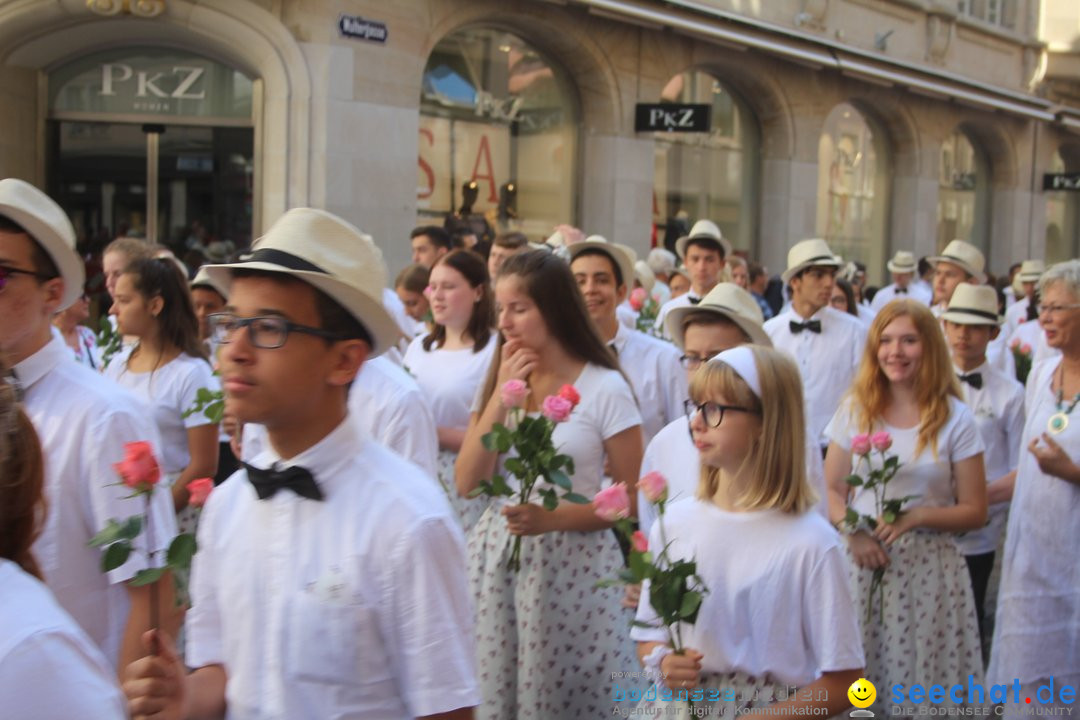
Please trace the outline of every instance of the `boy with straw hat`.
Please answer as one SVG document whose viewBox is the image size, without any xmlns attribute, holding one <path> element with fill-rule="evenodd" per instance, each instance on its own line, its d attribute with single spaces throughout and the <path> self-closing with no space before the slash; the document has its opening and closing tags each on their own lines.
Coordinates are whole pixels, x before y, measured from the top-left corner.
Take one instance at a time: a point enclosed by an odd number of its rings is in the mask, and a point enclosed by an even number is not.
<svg viewBox="0 0 1080 720">
<path fill-rule="evenodd" d="M 887 268 L 892 275 L 893 283 L 882 288 L 876 293 L 870 306 L 871 311 L 875 314 L 886 304 L 897 297 L 910 297 L 930 306 L 932 295 L 924 285 L 914 282 L 917 266 L 914 255 L 907 251 L 897 251 L 892 259 L 888 261 Z"/>
</svg>

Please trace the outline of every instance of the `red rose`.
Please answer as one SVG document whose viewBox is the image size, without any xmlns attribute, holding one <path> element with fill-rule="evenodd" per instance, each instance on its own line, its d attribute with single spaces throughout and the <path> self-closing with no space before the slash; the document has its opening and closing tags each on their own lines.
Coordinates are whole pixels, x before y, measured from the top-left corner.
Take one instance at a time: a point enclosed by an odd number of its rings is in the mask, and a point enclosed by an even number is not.
<svg viewBox="0 0 1080 720">
<path fill-rule="evenodd" d="M 113 465 L 125 485 L 139 492 L 148 492 L 158 483 L 161 477 L 161 471 L 153 452 L 153 447 L 149 442 L 143 441 L 125 443 L 125 455 L 122 461 Z"/>
<path fill-rule="evenodd" d="M 581 400 L 580 395 L 574 386 L 570 384 L 564 384 L 558 392 L 558 396 L 570 402 L 572 408 L 577 406 Z"/>
<path fill-rule="evenodd" d="M 186 485 L 189 496 L 189 504 L 194 507 L 202 507 L 205 503 L 207 499 L 214 487 L 212 478 L 200 478 L 191 481 Z"/>
</svg>

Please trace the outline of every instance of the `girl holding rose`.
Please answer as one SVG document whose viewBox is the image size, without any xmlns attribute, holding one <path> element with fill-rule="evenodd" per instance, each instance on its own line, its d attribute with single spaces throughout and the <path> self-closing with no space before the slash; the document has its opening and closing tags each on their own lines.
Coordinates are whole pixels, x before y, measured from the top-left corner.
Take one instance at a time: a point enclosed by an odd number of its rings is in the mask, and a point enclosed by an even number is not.
<svg viewBox="0 0 1080 720">
<path fill-rule="evenodd" d="M 974 600 L 965 562 L 953 541 L 952 534 L 981 528 L 988 519 L 983 449 L 972 412 L 960 401 L 959 387 L 942 331 L 932 313 L 919 301 L 900 299 L 888 303 L 874 319 L 855 381 L 826 431 L 830 439 L 825 464 L 830 519 L 846 536 L 853 595 L 864 609 L 870 601 L 871 613 L 863 628 L 867 678 L 877 687 L 967 683 L 969 674 L 981 681 L 982 660 Z M 893 524 L 876 517 L 876 529 L 861 523 L 853 529 L 844 522 L 848 506 L 864 516 L 878 516 L 873 492 L 847 484 L 846 477 L 860 471 L 860 457 L 871 453 L 877 467 L 886 450 L 897 457 L 901 466 L 884 491 L 890 500 L 910 496 Z M 869 592 L 878 568 L 884 568 L 882 594 Z M 888 696 L 880 692 L 874 710 L 884 712 Z"/>
<path fill-rule="evenodd" d="M 597 517 L 592 506 L 562 503 L 551 512 L 536 504 L 515 505 L 492 501 L 468 535 L 470 585 L 476 606 L 478 668 L 485 704 L 476 710 L 480 719 L 600 717 L 611 710 L 610 672 L 634 669 L 633 645 L 626 632 L 627 618 L 619 612 L 619 588 L 595 589 L 596 582 L 616 574 L 624 561 L 610 524 Z M 633 499 L 642 454 L 641 419 L 634 396 L 615 359 L 596 332 L 570 270 L 563 260 L 545 251 L 530 251 L 507 258 L 495 281 L 495 293 L 499 338 L 487 379 L 475 405 L 456 465 L 457 490 L 464 496 L 501 469 L 505 459 L 484 447 L 481 439 L 497 423 L 506 424 L 509 406 L 521 405 L 530 415 L 539 412 L 541 400 L 568 384 L 577 388 L 579 401 L 568 417 L 560 412 L 553 436 L 554 447 L 574 460 L 573 492 L 592 498 L 601 487 L 606 456 L 611 481 L 625 485 Z M 513 536 L 523 536 L 520 572 L 507 569 Z M 517 396 L 498 391 L 511 379 L 528 383 Z"/>
</svg>

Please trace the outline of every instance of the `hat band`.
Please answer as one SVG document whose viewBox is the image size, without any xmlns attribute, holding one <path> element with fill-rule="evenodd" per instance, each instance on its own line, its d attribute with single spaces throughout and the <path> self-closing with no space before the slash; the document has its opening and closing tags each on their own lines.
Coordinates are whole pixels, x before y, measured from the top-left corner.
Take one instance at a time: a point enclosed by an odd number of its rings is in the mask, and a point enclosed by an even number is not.
<svg viewBox="0 0 1080 720">
<path fill-rule="evenodd" d="M 835 257 L 832 255 L 819 255 L 800 262 L 799 265 L 811 265 L 815 264 L 819 261 L 826 261 L 831 264 L 835 264 Z"/>
<path fill-rule="evenodd" d="M 943 260 L 948 262 L 952 262 L 961 266 L 965 268 L 971 267 L 970 261 L 951 255 L 944 255 L 939 256 L 939 261 Z"/>
<path fill-rule="evenodd" d="M 318 266 L 291 253 L 271 248 L 261 248 L 240 258 L 238 262 L 243 263 L 263 262 L 278 265 L 292 270 L 314 272 L 326 275 L 331 274 Z"/>
<path fill-rule="evenodd" d="M 952 307 L 948 307 L 946 311 L 948 313 L 961 313 L 973 315 L 991 320 L 996 323 L 999 320 L 999 316 L 995 313 L 972 308 Z"/>
</svg>

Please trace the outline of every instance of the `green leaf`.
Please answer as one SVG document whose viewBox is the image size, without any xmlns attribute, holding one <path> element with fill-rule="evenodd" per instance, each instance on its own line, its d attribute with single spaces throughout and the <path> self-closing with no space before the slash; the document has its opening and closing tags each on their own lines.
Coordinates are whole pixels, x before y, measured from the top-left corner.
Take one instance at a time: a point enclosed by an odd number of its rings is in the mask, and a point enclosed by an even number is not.
<svg viewBox="0 0 1080 720">
<path fill-rule="evenodd" d="M 640 582 L 649 577 L 652 567 L 645 557 L 644 553 L 630 552 L 628 560 L 629 568 L 634 577 L 634 582 Z"/>
<path fill-rule="evenodd" d="M 497 436 L 495 432 L 484 433 L 482 437 L 482 445 L 489 451 L 498 452 L 498 443 Z"/>
<path fill-rule="evenodd" d="M 118 537 L 119 539 L 132 540 L 138 536 L 142 529 L 142 516 L 136 515 L 130 517 L 121 527 Z"/>
<path fill-rule="evenodd" d="M 592 501 L 585 496 L 572 492 L 567 492 L 562 497 L 563 501 L 574 504 L 588 504 Z"/>
<path fill-rule="evenodd" d="M 845 515 L 844 522 L 851 527 L 857 526 L 860 518 L 859 513 L 852 508 L 848 507 L 846 510 Z"/>
<path fill-rule="evenodd" d="M 549 482 L 565 490 L 570 491 L 572 488 L 572 483 L 569 477 L 564 473 L 558 470 L 554 470 L 545 475 L 545 479 Z"/>
<path fill-rule="evenodd" d="M 166 568 L 148 568 L 138 572 L 130 582 L 129 585 L 136 587 L 152 584 L 158 581 L 165 572 Z"/>
<path fill-rule="evenodd" d="M 520 457 L 510 457 L 505 460 L 504 465 L 507 471 L 508 471 L 518 478 L 524 477 L 527 471 L 524 463 Z"/>
<path fill-rule="evenodd" d="M 689 591 L 683 597 L 679 613 L 680 617 L 688 622 L 692 622 L 696 615 L 699 609 L 703 599 L 701 593 L 694 591 Z"/>
<path fill-rule="evenodd" d="M 102 572 L 108 572 L 120 567 L 125 564 L 132 551 L 132 545 L 128 542 L 123 540 L 119 540 L 108 546 L 102 558 Z"/>
<path fill-rule="evenodd" d="M 492 494 L 496 496 L 502 496 L 509 497 L 514 494 L 503 475 L 497 474 L 493 476 L 491 483 Z"/>
<path fill-rule="evenodd" d="M 849 486 L 856 487 L 862 486 L 864 484 L 864 480 L 860 476 L 855 474 L 851 474 L 845 478 L 845 481 Z"/>
<path fill-rule="evenodd" d="M 546 511 L 554 511 L 558 505 L 558 498 L 553 489 L 548 488 L 539 492 L 543 498 L 543 506 Z"/>
<path fill-rule="evenodd" d="M 882 518 L 885 523 L 890 525 L 896 522 L 897 518 L 897 513 L 890 510 L 886 510 L 882 515 Z"/>
<path fill-rule="evenodd" d="M 98 547 L 110 544 L 120 539 L 120 533 L 123 527 L 113 519 L 109 519 L 105 528 L 104 528 L 91 538 L 87 545 L 94 547 Z"/>
<path fill-rule="evenodd" d="M 190 567 L 192 559 L 197 550 L 197 545 L 195 536 L 188 533 L 184 533 L 176 536 L 171 543 L 168 549 L 166 557 L 168 565 L 173 568 L 184 569 Z"/>
</svg>

